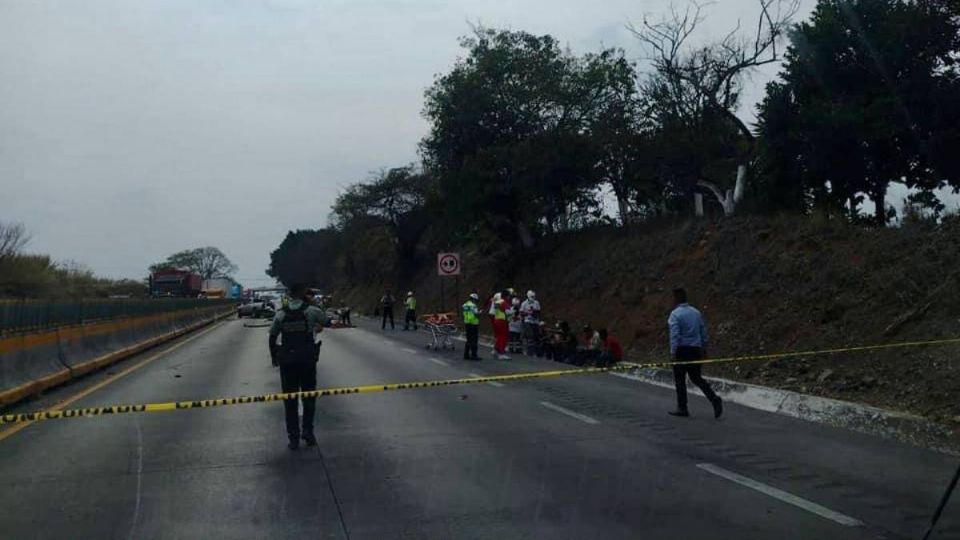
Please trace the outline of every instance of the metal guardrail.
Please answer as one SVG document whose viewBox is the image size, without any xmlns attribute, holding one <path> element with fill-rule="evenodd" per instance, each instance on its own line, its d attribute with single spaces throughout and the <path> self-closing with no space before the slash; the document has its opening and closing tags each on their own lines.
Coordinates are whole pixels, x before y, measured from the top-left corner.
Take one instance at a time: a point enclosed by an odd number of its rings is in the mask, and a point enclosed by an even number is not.
<svg viewBox="0 0 960 540">
<path fill-rule="evenodd" d="M 200 299 L 164 298 L 159 299 L 87 300 L 69 300 L 57 301 L 35 300 L 0 300 L 0 336 L 45 330 L 100 321 L 157 314 L 196 308 L 235 304 L 239 301 L 232 299 Z"/>
</svg>

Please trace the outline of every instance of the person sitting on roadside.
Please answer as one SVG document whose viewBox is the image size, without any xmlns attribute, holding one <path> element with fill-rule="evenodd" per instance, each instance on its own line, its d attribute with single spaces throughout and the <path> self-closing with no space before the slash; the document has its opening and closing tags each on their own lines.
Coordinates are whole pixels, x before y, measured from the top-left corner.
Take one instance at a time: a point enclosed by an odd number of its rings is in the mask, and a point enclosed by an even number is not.
<svg viewBox="0 0 960 540">
<path fill-rule="evenodd" d="M 589 324 L 584 326 L 581 334 L 577 349 L 576 364 L 581 365 L 587 364 L 592 362 L 600 355 L 602 344 L 598 333 L 594 331 Z"/>
<path fill-rule="evenodd" d="M 554 362 L 572 363 L 576 363 L 577 343 L 577 338 L 566 321 L 559 321 L 555 326 L 551 341 L 551 349 Z"/>
<path fill-rule="evenodd" d="M 559 341 L 559 323 L 556 323 L 553 328 L 542 328 L 543 336 L 543 340 L 542 347 L 545 359 L 557 361 L 557 352 Z"/>
<path fill-rule="evenodd" d="M 577 337 L 567 322 L 565 322 L 561 329 L 561 347 L 565 358 L 564 362 L 568 363 L 575 364 L 577 360 L 577 352 L 578 342 Z"/>
<path fill-rule="evenodd" d="M 613 365 L 622 361 L 624 357 L 624 351 L 619 341 L 613 336 L 611 336 L 606 328 L 601 328 L 598 332 L 598 336 L 601 340 L 602 346 L 602 351 L 598 357 L 596 363 L 598 367 L 608 367 Z"/>
</svg>

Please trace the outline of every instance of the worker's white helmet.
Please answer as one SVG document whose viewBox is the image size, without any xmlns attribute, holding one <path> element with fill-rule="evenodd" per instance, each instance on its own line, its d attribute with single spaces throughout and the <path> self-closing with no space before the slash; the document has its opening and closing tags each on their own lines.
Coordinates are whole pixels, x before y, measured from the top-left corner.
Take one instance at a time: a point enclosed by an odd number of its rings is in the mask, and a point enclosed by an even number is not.
<svg viewBox="0 0 960 540">
<path fill-rule="evenodd" d="M 412 291 L 408 291 L 407 296 L 413 296 L 414 293 Z"/>
<path fill-rule="evenodd" d="M 536 295 L 535 291 L 531 290 L 528 290 L 526 294 L 528 299 L 533 299 L 537 296 Z"/>
<path fill-rule="evenodd" d="M 476 301 L 477 300 L 479 300 L 479 295 L 476 293 L 471 293 L 469 296 L 469 298 Z"/>
</svg>

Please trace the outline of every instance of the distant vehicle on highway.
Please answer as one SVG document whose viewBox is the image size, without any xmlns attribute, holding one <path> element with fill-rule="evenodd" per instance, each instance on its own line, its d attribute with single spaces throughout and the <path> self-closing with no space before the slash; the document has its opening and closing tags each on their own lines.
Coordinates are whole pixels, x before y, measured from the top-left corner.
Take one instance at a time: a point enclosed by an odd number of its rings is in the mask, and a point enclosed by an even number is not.
<svg viewBox="0 0 960 540">
<path fill-rule="evenodd" d="M 272 317 L 276 310 L 275 308 L 269 300 L 262 298 L 256 298 L 248 302 L 240 305 L 237 310 L 238 318 L 249 317 L 255 318 Z"/>
<path fill-rule="evenodd" d="M 202 289 L 208 293 L 207 298 L 229 298 L 240 299 L 242 295 L 242 286 L 230 277 L 217 277 L 203 280 Z M 220 291 L 219 293 L 215 292 L 211 294 L 214 291 Z"/>
<path fill-rule="evenodd" d="M 201 292 L 201 297 L 209 299 L 221 299 L 226 298 L 226 292 L 222 289 L 211 289 L 209 290 L 205 290 Z"/>
<path fill-rule="evenodd" d="M 150 287 L 151 295 L 155 297 L 175 297 L 196 298 L 201 293 L 203 280 L 199 274 L 174 268 L 163 268 L 150 275 Z"/>
</svg>

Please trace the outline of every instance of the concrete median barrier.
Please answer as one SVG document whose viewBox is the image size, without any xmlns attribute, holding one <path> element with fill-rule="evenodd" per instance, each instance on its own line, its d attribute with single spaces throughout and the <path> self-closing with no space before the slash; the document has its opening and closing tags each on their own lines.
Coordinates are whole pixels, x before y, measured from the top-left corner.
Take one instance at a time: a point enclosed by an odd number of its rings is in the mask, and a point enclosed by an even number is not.
<svg viewBox="0 0 960 540">
<path fill-rule="evenodd" d="M 4 338 L 0 339 L 0 406 L 8 405 L 101 368 L 229 316 L 234 312 L 232 307 L 217 306 L 208 308 L 187 310 L 58 329 L 45 332 Z"/>
<path fill-rule="evenodd" d="M 0 340 L 0 404 L 10 403 L 67 381 L 71 376 L 71 372 L 61 361 L 58 338 L 56 331 L 46 333 L 11 337 Z"/>
<path fill-rule="evenodd" d="M 132 323 L 130 326 L 120 329 L 116 333 L 115 338 L 117 344 L 124 348 L 132 346 L 156 334 L 149 329 L 149 319 L 138 318 L 131 321 Z"/>
<path fill-rule="evenodd" d="M 128 325 L 124 324 L 111 323 L 106 325 L 98 325 L 82 328 L 80 355 L 74 356 L 64 355 L 64 362 L 69 365 L 75 375 L 82 375 L 98 367 L 96 360 L 113 352 L 125 348 L 120 345 L 117 335 Z"/>
</svg>

